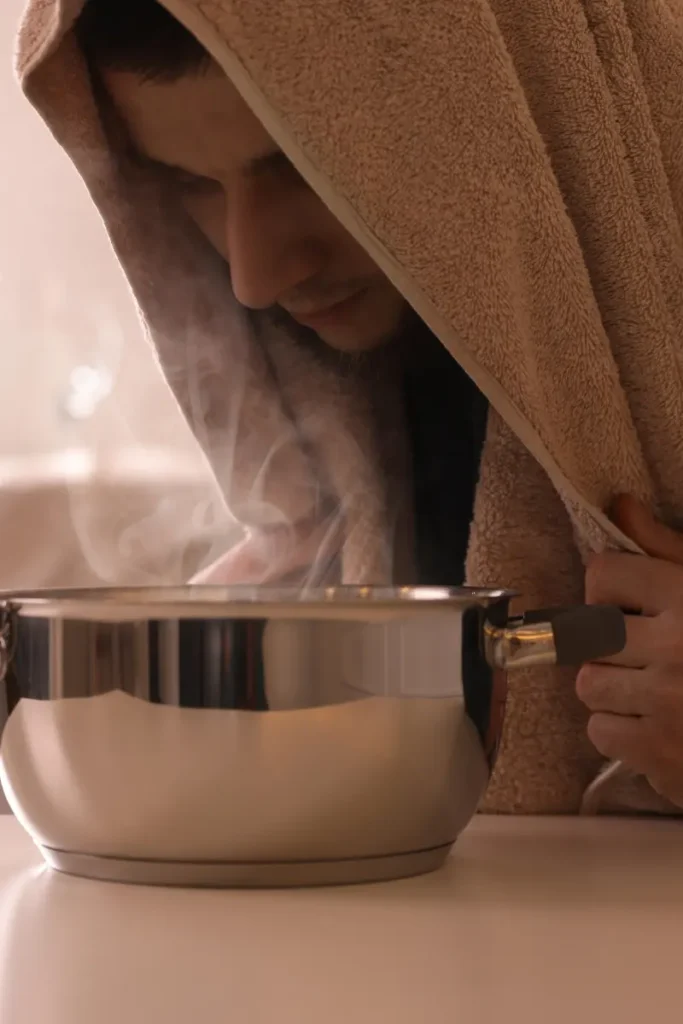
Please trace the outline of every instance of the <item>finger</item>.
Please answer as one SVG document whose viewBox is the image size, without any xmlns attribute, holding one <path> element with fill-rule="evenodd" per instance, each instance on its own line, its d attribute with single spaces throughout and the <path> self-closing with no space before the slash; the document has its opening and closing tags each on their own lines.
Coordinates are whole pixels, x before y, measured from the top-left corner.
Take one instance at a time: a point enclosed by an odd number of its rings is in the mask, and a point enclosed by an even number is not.
<svg viewBox="0 0 683 1024">
<path fill-rule="evenodd" d="M 619 716 L 605 713 L 596 713 L 590 717 L 587 729 L 588 737 L 598 751 L 609 760 L 618 760 L 626 762 L 631 768 L 640 773 L 647 774 L 651 767 L 650 734 L 649 719 L 645 718 Z"/>
<path fill-rule="evenodd" d="M 679 606 L 655 617 L 633 616 L 626 615 L 626 644 L 620 653 L 596 661 L 601 664 L 640 669 L 655 666 L 670 668 L 683 665 L 683 614 Z"/>
<path fill-rule="evenodd" d="M 576 679 L 576 691 L 579 698 L 592 712 L 603 712 L 615 715 L 628 716 L 642 716 L 651 714 L 655 711 L 656 697 L 656 690 L 651 672 L 641 670 L 591 664 L 583 667 Z"/>
<path fill-rule="evenodd" d="M 626 644 L 621 652 L 599 660 L 597 664 L 607 665 L 633 669 L 643 669 L 656 661 L 661 648 L 659 622 L 658 618 L 652 618 L 627 615 L 625 619 L 626 623 Z"/>
<path fill-rule="evenodd" d="M 586 572 L 586 601 L 590 604 L 604 604 L 617 605 L 625 609 L 642 612 L 646 615 L 655 615 L 683 599 L 683 566 L 669 562 L 645 556 L 616 553 L 605 553 L 594 557 L 589 561 Z"/>
<path fill-rule="evenodd" d="M 650 556 L 683 565 L 683 534 L 661 523 L 644 503 L 629 495 L 620 495 L 615 501 L 610 511 L 610 517 L 616 526 Z"/>
</svg>

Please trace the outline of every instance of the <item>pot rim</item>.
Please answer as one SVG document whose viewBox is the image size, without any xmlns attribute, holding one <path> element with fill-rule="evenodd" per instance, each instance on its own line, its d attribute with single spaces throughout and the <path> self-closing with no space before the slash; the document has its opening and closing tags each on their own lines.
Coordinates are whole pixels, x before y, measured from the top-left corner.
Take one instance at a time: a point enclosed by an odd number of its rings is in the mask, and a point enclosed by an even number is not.
<svg viewBox="0 0 683 1024">
<path fill-rule="evenodd" d="M 113 621 L 142 619 L 211 619 L 364 618 L 368 616 L 395 617 L 439 611 L 446 612 L 475 605 L 487 607 L 509 601 L 516 594 L 502 589 L 416 586 L 396 587 L 344 586 L 304 589 L 294 587 L 189 585 L 176 587 L 115 587 L 13 591 L 0 591 L 0 605 L 21 617 Z"/>
</svg>

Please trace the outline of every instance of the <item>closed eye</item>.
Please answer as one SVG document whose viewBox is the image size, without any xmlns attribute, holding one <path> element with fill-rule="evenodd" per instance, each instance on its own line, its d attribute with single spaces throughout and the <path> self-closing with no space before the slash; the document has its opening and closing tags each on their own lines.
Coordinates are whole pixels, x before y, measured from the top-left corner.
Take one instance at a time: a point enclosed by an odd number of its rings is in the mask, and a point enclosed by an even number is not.
<svg viewBox="0 0 683 1024">
<path fill-rule="evenodd" d="M 297 170 L 281 150 L 275 150 L 260 157 L 255 158 L 248 163 L 245 169 L 250 176 L 257 177 L 264 175 L 273 175 L 281 180 L 305 185 L 306 183 Z"/>
<path fill-rule="evenodd" d="M 195 174 L 180 167 L 143 157 L 134 152 L 129 155 L 137 165 L 154 172 L 164 181 L 185 194 L 194 194 L 214 191 L 222 188 L 221 184 L 215 179 L 206 176 Z"/>
<path fill-rule="evenodd" d="M 221 184 L 216 180 L 208 177 L 196 175 L 178 170 L 174 169 L 167 169 L 166 173 L 166 177 L 170 184 L 185 194 L 195 194 L 200 193 L 213 192 L 222 188 Z"/>
</svg>

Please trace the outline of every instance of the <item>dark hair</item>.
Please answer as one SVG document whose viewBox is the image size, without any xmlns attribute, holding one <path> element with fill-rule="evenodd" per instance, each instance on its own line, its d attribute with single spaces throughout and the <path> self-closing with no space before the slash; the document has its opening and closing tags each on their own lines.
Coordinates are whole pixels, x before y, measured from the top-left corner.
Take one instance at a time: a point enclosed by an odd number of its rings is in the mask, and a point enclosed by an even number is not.
<svg viewBox="0 0 683 1024">
<path fill-rule="evenodd" d="M 146 80 L 172 81 L 186 74 L 199 73 L 211 64 L 211 57 L 193 35 L 156 0 L 88 0 L 75 26 L 76 34 L 90 66 L 137 73 Z"/>
</svg>

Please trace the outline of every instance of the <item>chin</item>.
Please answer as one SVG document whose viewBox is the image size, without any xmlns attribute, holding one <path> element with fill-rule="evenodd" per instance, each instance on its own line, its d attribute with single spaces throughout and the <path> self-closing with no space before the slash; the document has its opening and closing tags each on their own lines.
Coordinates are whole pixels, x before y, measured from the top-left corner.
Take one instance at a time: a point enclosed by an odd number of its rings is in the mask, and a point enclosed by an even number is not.
<svg viewBox="0 0 683 1024">
<path fill-rule="evenodd" d="M 359 310 L 345 322 L 320 325 L 317 331 L 319 339 L 328 347 L 341 353 L 352 354 L 370 353 L 391 344 L 402 334 L 402 317 L 390 315 L 379 316 L 371 307 L 364 311 Z"/>
<path fill-rule="evenodd" d="M 357 331 L 325 331 L 318 334 L 320 340 L 330 348 L 342 353 L 351 354 L 370 352 L 381 348 L 391 340 L 391 335 L 364 335 Z"/>
</svg>

